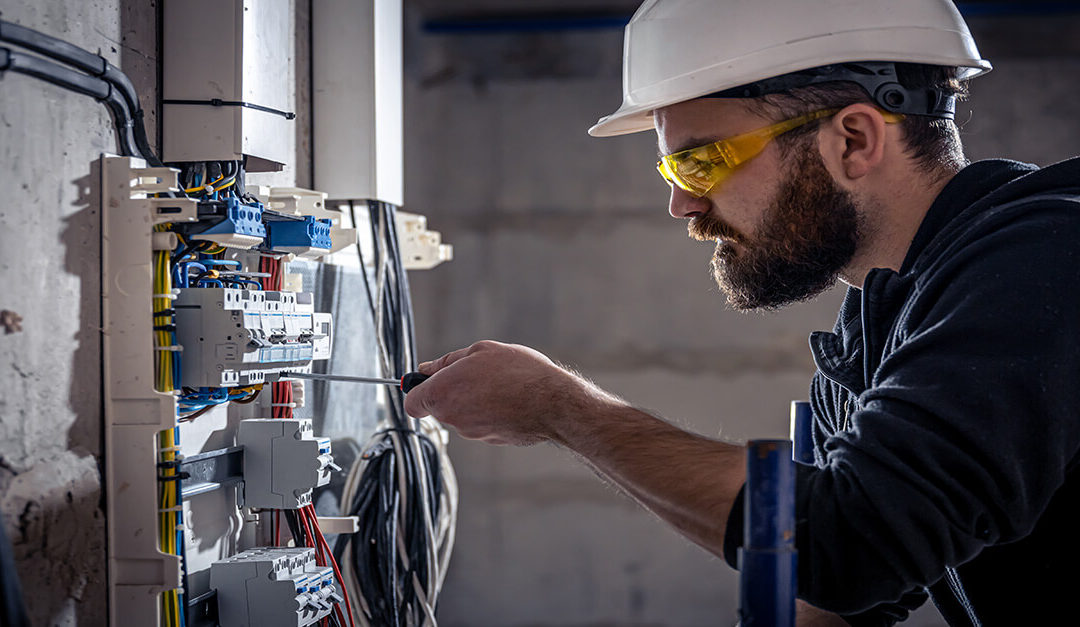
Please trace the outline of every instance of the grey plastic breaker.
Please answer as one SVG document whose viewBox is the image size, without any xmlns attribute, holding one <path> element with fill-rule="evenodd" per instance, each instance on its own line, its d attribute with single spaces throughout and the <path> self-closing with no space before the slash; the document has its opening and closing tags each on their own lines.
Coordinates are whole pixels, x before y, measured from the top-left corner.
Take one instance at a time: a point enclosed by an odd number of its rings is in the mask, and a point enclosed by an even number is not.
<svg viewBox="0 0 1080 627">
<path fill-rule="evenodd" d="M 304 627 L 314 624 L 331 613 L 335 604 L 343 601 L 332 568 L 317 566 L 315 549 L 309 548 L 261 547 L 248 550 L 211 564 L 209 586 L 217 590 L 218 622 L 222 627 Z"/>
<path fill-rule="evenodd" d="M 247 507 L 282 509 L 296 509 L 311 503 L 312 489 L 329 483 L 331 469 L 337 468 L 333 463 L 329 438 L 316 438 L 313 434 L 311 421 L 304 419 L 250 419 L 240 421 L 236 443 L 243 446 L 244 502 Z"/>
<path fill-rule="evenodd" d="M 178 343 L 184 348 L 181 354 L 181 380 L 184 387 L 226 387 L 252 385 L 275 379 L 283 370 L 303 371 L 310 368 L 312 361 L 328 359 L 331 355 L 332 333 L 332 314 L 314 312 L 312 293 L 227 288 L 181 288 L 174 304 Z"/>
</svg>

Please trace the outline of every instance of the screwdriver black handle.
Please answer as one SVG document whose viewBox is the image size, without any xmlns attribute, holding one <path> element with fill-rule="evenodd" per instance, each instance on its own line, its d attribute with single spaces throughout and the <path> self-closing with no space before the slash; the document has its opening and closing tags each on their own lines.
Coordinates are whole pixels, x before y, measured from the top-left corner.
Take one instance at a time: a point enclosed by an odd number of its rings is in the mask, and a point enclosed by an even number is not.
<svg viewBox="0 0 1080 627">
<path fill-rule="evenodd" d="M 402 391 L 407 394 L 414 388 L 428 379 L 431 376 L 415 372 L 411 372 L 406 374 L 402 377 L 400 386 Z"/>
</svg>

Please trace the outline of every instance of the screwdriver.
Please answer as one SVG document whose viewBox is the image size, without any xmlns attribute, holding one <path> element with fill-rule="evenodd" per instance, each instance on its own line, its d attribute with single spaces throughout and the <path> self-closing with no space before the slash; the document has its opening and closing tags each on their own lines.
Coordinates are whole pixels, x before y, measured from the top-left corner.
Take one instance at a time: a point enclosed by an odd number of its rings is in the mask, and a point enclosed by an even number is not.
<svg viewBox="0 0 1080 627">
<path fill-rule="evenodd" d="M 411 372 L 404 375 L 400 380 L 387 378 L 366 377 L 312 373 L 282 372 L 281 376 L 285 377 L 329 381 L 338 381 L 389 385 L 400 388 L 406 394 L 421 383 L 427 380 L 430 376 L 415 372 Z"/>
</svg>

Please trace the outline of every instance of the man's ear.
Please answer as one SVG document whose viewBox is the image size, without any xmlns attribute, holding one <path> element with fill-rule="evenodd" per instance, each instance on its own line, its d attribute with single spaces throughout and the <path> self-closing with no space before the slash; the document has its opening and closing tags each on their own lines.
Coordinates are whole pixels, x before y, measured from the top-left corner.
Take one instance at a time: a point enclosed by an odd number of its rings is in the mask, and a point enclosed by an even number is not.
<svg viewBox="0 0 1080 627">
<path fill-rule="evenodd" d="M 851 181 L 864 177 L 880 165 L 884 158 L 886 141 L 886 122 L 880 111 L 870 104 L 860 103 L 846 107 L 833 116 L 824 127 L 820 147 L 825 165 L 834 175 Z"/>
</svg>

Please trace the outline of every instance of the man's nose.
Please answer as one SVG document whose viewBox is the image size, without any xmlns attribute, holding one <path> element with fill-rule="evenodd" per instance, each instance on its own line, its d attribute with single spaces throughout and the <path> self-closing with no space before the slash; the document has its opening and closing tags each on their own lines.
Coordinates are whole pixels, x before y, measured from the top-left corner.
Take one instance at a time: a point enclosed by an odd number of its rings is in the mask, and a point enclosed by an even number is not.
<svg viewBox="0 0 1080 627">
<path fill-rule="evenodd" d="M 690 194 L 676 185 L 672 185 L 669 201 L 669 214 L 675 218 L 690 219 L 708 213 L 709 209 L 709 201 L 705 198 L 696 197 Z"/>
</svg>

